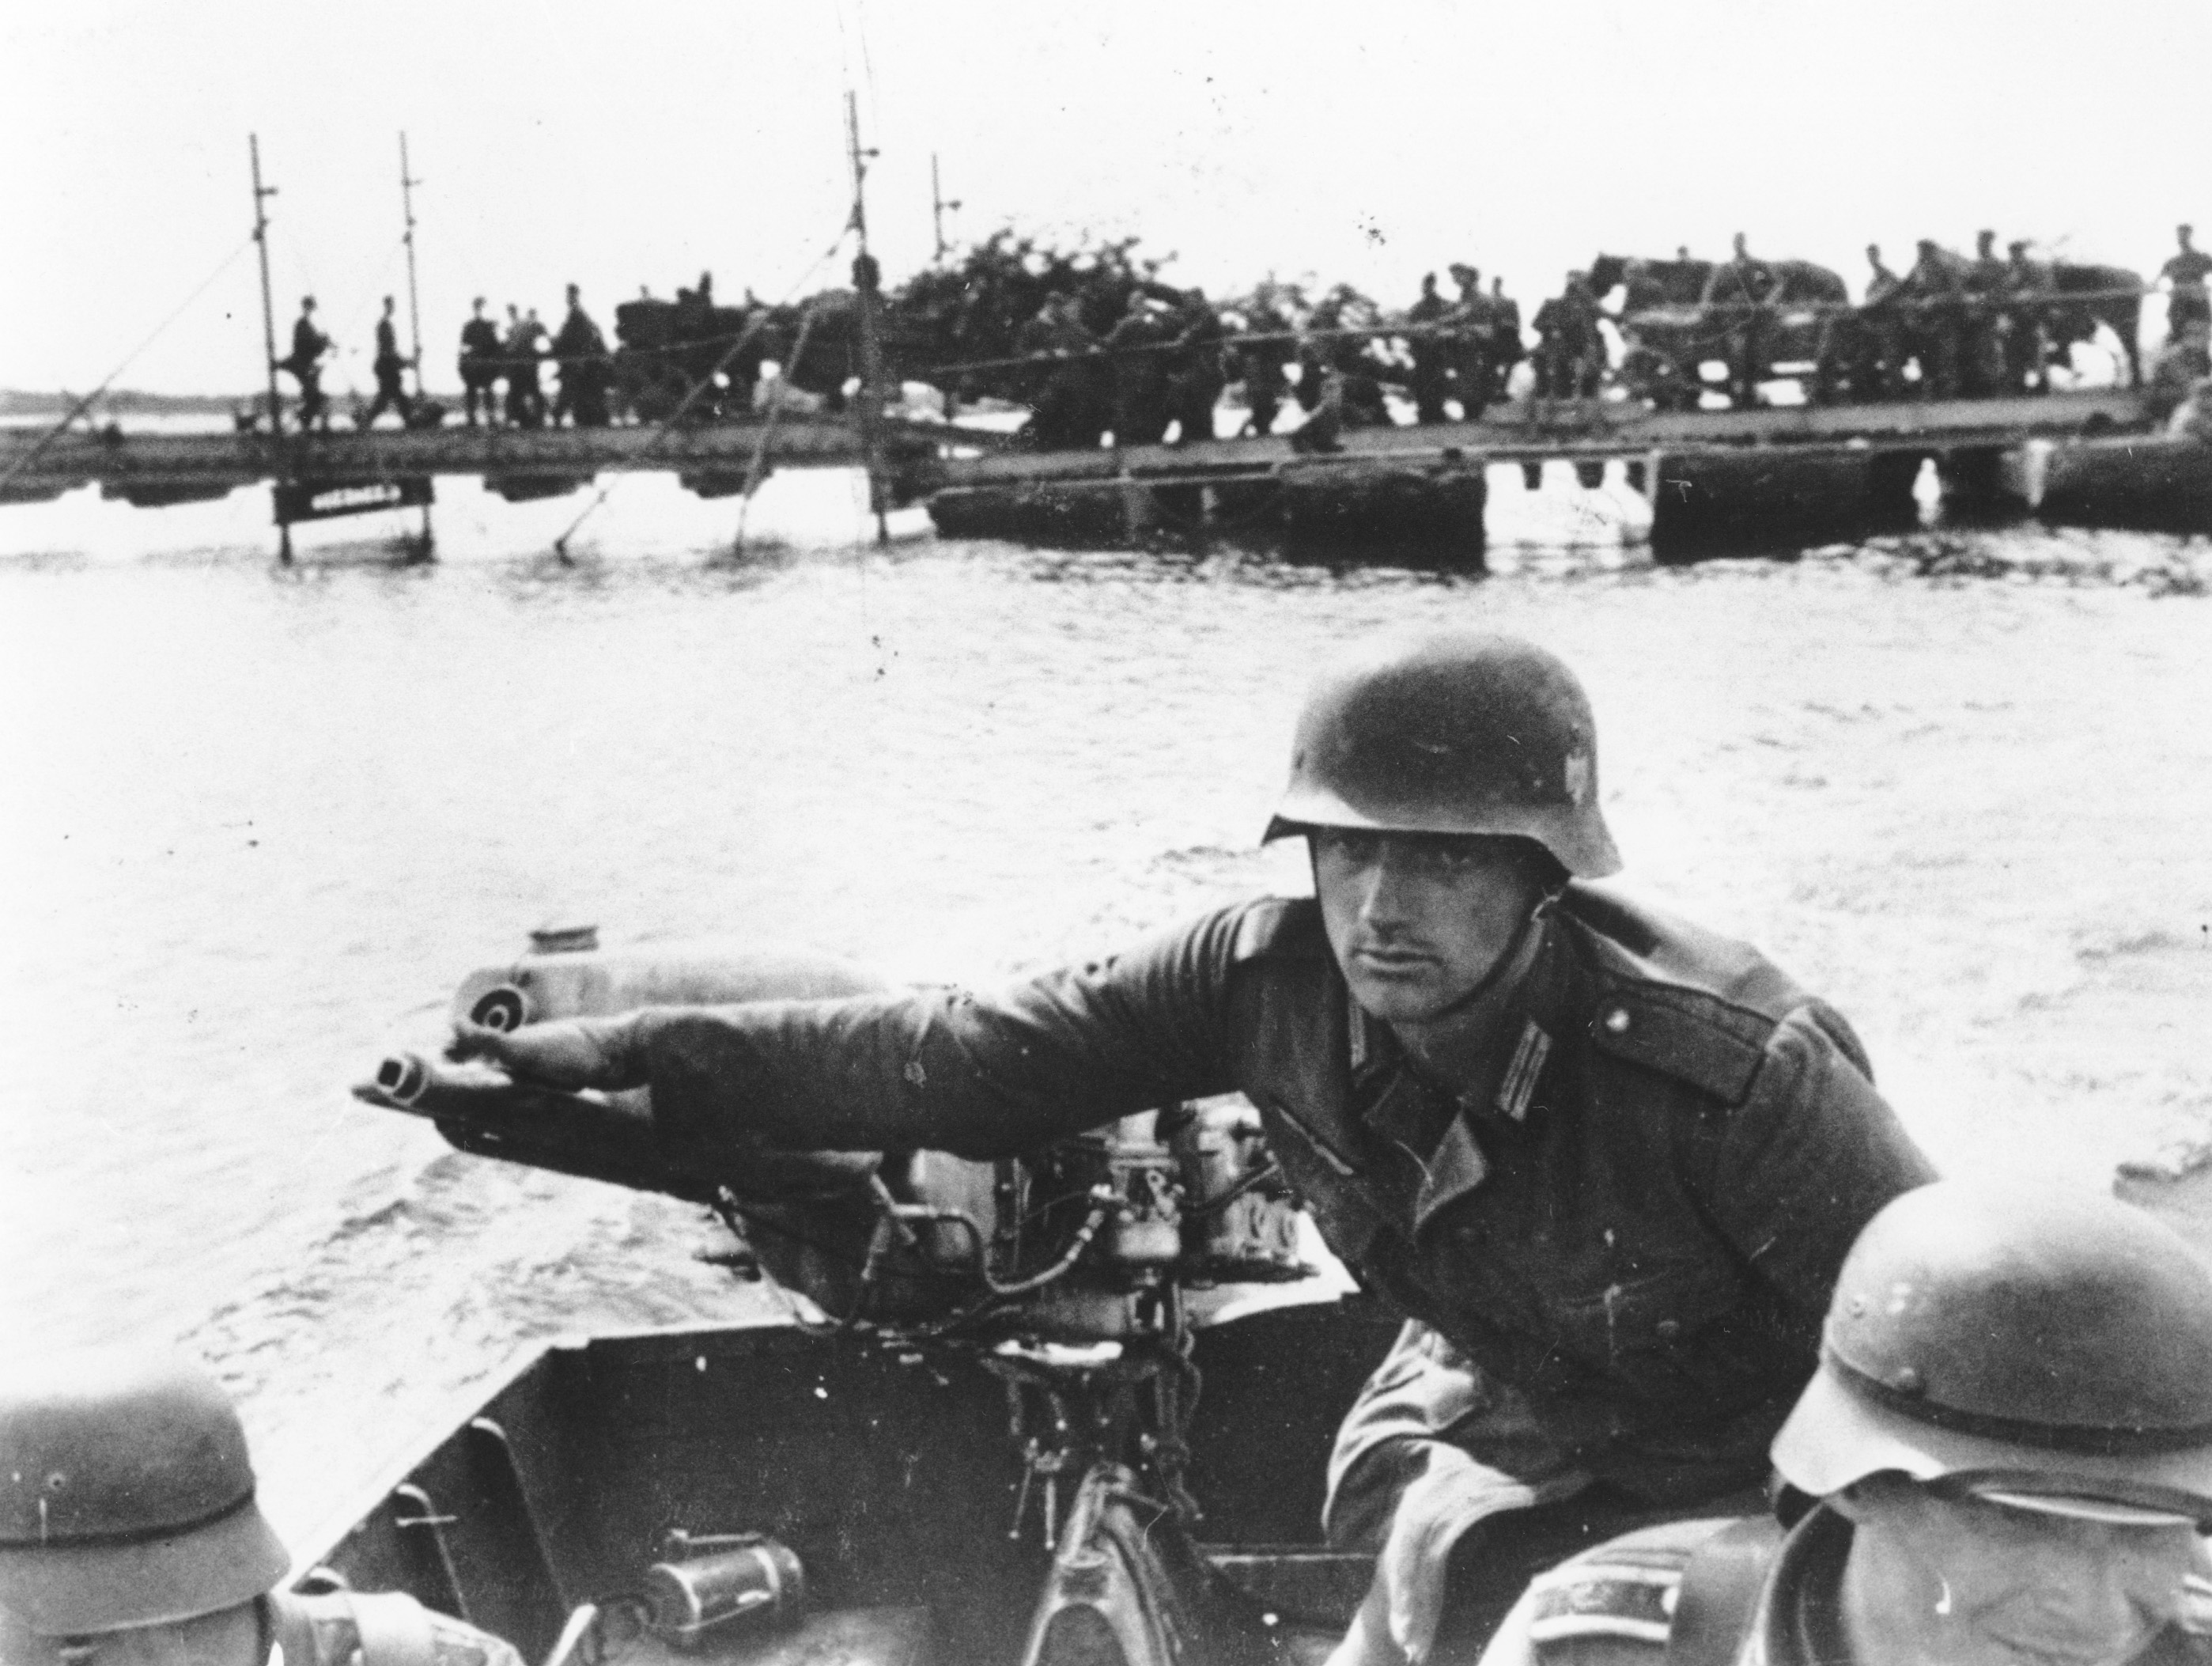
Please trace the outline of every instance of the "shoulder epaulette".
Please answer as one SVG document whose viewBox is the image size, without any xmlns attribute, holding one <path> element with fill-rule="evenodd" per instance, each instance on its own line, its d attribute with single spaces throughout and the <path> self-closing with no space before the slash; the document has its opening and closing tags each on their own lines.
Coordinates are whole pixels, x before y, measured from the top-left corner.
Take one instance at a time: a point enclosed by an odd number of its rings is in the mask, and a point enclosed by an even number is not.
<svg viewBox="0 0 2212 1666">
<path fill-rule="evenodd" d="M 1532 1585 L 1528 1639 L 1539 1656 L 1579 1640 L 1595 1638 L 1612 1639 L 1663 1647 L 1668 1640 L 1687 1560 L 1687 1553 L 1672 1550 L 1629 1551 L 1623 1549 L 1570 1562 L 1540 1577 Z"/>
<path fill-rule="evenodd" d="M 1316 954 L 1325 956 L 1329 952 L 1317 904 L 1312 898 L 1264 898 L 1245 907 L 1237 923 L 1231 958 L 1237 963 L 1278 957 L 1309 958 Z"/>
<path fill-rule="evenodd" d="M 1714 933 L 1603 885 L 1574 882 L 1560 895 L 1559 913 L 1581 927 L 1608 972 L 1711 994 L 1733 1005 L 1777 1019 L 1807 1003 L 1809 994 L 1753 945 Z"/>
<path fill-rule="evenodd" d="M 1592 1041 L 1601 1051 L 1674 1078 L 1732 1105 L 1741 1103 L 1749 1091 L 1777 1024 L 1772 1018 L 1701 990 L 1634 980 L 1612 980 L 1602 985 L 1589 1025 Z"/>
</svg>

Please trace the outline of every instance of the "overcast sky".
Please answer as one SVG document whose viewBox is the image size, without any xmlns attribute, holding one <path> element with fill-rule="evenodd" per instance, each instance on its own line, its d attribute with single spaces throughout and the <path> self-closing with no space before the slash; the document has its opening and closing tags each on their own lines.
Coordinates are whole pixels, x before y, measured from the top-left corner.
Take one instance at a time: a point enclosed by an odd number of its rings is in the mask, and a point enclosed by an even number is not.
<svg viewBox="0 0 2212 1666">
<path fill-rule="evenodd" d="M 930 258 L 930 155 L 939 155 L 959 234 L 997 227 L 1141 234 L 1181 281 L 1229 289 L 1267 272 L 1341 277 L 1401 305 L 1425 270 L 1468 258 L 1531 303 L 1595 251 L 1720 253 L 1740 227 L 1759 252 L 1820 259 L 1859 283 L 1870 238 L 1903 264 L 1919 234 L 1965 246 L 1980 224 L 2154 274 L 2180 218 L 2212 222 L 2206 119 L 2212 8 L 2201 0 L 1783 4 L 1758 0 L 1632 0 L 1584 4 L 1305 3 L 880 0 L 665 4 L 267 3 L 234 0 L 33 6 L 0 6 L 0 216 L 11 243 L 0 277 L 0 386 L 88 389 L 215 272 L 222 274 L 125 374 L 122 384 L 176 391 L 254 386 L 261 362 L 246 136 L 258 131 L 274 198 L 271 250 L 281 335 L 310 289 L 349 356 L 330 385 L 368 386 L 365 353 L 380 295 L 404 293 L 397 144 L 404 128 L 415 161 L 424 336 L 434 386 L 453 383 L 452 346 L 472 294 L 535 306 L 550 325 L 573 279 L 600 316 L 645 283 L 664 296 L 710 267 L 720 292 L 778 297 L 843 269 L 816 266 L 847 212 L 842 96 L 854 87 L 877 161 L 869 199 L 877 248 L 894 279 Z"/>
</svg>

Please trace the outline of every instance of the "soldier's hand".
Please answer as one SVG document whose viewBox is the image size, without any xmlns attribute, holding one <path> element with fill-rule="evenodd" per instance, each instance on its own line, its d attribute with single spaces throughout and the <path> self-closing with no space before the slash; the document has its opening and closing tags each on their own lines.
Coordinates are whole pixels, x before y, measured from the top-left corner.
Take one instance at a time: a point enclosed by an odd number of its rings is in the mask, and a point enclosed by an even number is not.
<svg viewBox="0 0 2212 1666">
<path fill-rule="evenodd" d="M 592 1029 L 570 1019 L 529 1025 L 513 1031 L 495 1030 L 464 1021 L 457 1023 L 455 1037 L 446 1050 L 453 1060 L 482 1060 L 495 1064 L 516 1079 L 567 1091 L 589 1088 L 612 1090 L 641 1085 L 627 1079 L 622 1062 L 601 1041 Z"/>
<path fill-rule="evenodd" d="M 1498 1506 L 1494 1488 L 1466 1485 L 1472 1463 L 1455 1463 L 1447 1458 L 1435 1462 L 1401 1494 L 1368 1593 L 1346 1637 L 1330 1657 L 1328 1666 L 1418 1666 L 1432 1650 L 1444 1608 L 1449 1559 L 1465 1535 Z"/>
</svg>

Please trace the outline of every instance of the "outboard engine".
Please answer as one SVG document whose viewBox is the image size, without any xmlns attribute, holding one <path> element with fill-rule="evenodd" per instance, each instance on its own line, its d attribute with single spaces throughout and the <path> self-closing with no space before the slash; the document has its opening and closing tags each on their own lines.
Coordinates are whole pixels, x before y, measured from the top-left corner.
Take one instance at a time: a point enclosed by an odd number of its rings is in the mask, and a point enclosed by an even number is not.
<svg viewBox="0 0 2212 1666">
<path fill-rule="evenodd" d="M 1188 1290 L 1307 1279 L 1295 1203 L 1264 1145 L 1256 1113 L 1239 1097 L 1162 1107 L 1019 1158 L 980 1163 L 936 1152 L 762 1152 L 727 1171 L 708 1171 L 657 1135 L 648 1091 L 568 1093 L 516 1081 L 485 1064 L 457 1064 L 421 1052 L 394 1052 L 354 1092 L 368 1104 L 429 1118 L 458 1150 L 680 1197 L 714 1208 L 744 1245 L 734 1263 L 758 1265 L 842 1322 L 980 1325 L 1058 1339 L 1098 1341 L 1156 1331 Z M 452 1018 L 503 1031 L 558 1018 L 610 1016 L 643 1006 L 834 998 L 884 991 L 885 980 L 822 954 L 702 943 L 604 952 L 592 927 L 534 933 L 529 953 L 465 976 L 449 1007 Z"/>
</svg>

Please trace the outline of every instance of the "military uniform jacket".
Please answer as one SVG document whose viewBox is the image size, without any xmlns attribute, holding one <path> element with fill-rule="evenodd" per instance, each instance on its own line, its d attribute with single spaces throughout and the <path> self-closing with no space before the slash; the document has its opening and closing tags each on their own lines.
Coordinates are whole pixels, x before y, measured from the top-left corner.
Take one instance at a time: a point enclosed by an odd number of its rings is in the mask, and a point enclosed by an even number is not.
<svg viewBox="0 0 2212 1666">
<path fill-rule="evenodd" d="M 1486 1076 L 1442 1106 L 1382 1026 L 1352 1006 L 1312 900 L 1265 900 L 1224 909 L 1122 957 L 1036 977 L 989 999 L 962 991 L 642 1012 L 597 1025 L 629 1080 L 650 1085 L 657 1132 L 678 1158 L 735 1173 L 763 1148 L 943 1149 L 978 1158 L 1013 1154 L 1149 1106 L 1239 1090 L 1257 1107 L 1276 1157 L 1330 1246 L 1361 1280 L 1523 1395 L 1548 1439 L 1589 1473 L 1659 1500 L 1703 1498 L 1762 1474 L 1765 1447 L 1814 1364 L 1817 1329 L 1845 1250 L 1872 1213 L 1933 1172 L 1875 1091 L 1849 1027 L 1752 950 L 1577 884 L 1547 911 Z M 1377 1129 L 1443 1126 L 1426 1153 Z"/>
<path fill-rule="evenodd" d="M 262 1600 L 270 1639 L 282 1651 L 283 1666 L 524 1666 L 519 1653 L 511 1645 L 469 1624 L 426 1608 L 404 1594 L 360 1595 L 345 1590 L 310 1596 L 276 1591 Z"/>
<path fill-rule="evenodd" d="M 1580 1554 L 1535 1579 L 1500 1626 L 1481 1657 L 1481 1666 L 1883 1666 L 1854 1654 L 1841 1621 L 1840 1590 L 1853 1532 L 1847 1519 L 1818 1505 L 1786 1534 L 1772 1519 L 1682 1521 L 1627 1534 Z M 2127 1666 L 2212 1666 L 2212 1582 L 2199 1573 L 2187 1580 L 2182 1615 L 2130 1659 Z"/>
</svg>

